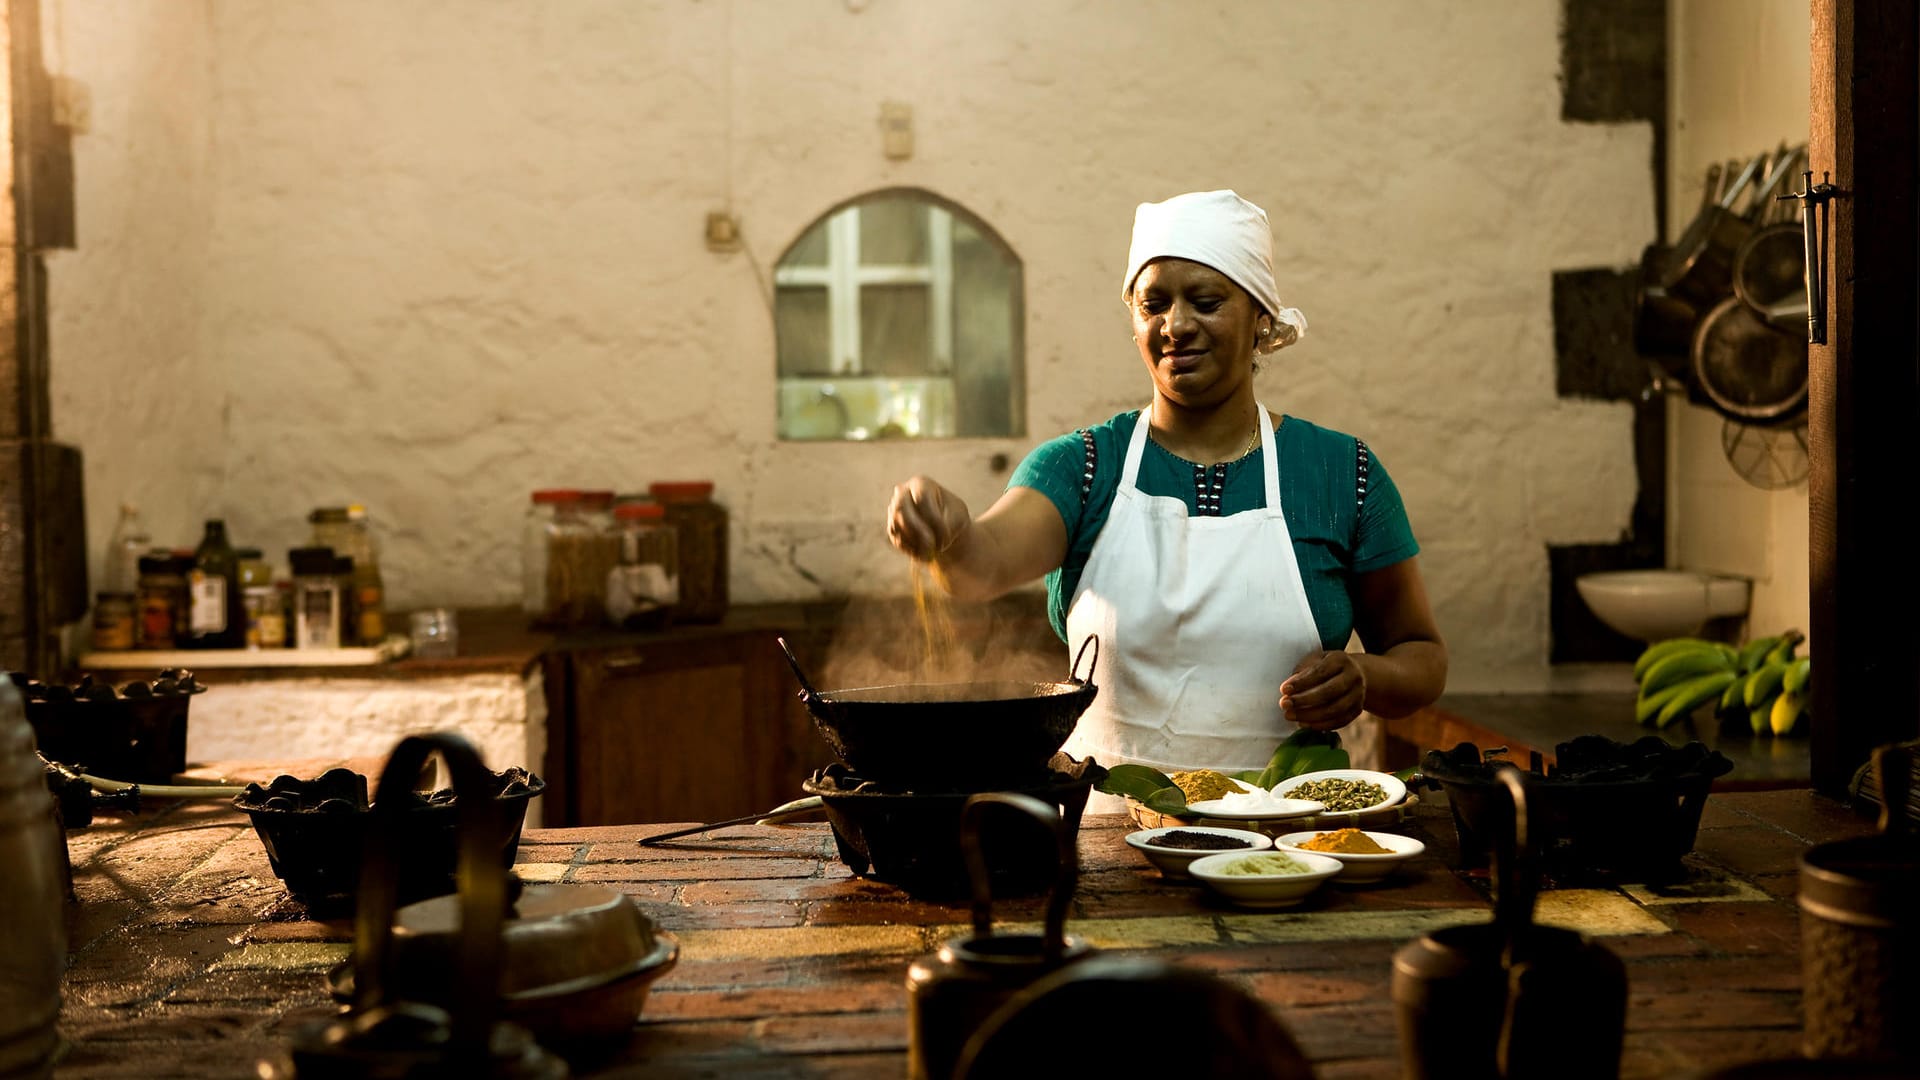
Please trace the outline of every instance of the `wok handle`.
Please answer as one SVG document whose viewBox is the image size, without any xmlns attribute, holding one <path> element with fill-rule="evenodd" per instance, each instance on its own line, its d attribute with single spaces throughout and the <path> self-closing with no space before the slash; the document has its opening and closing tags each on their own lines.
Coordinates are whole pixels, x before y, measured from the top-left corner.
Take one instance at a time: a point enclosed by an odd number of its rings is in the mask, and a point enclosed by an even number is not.
<svg viewBox="0 0 1920 1080">
<path fill-rule="evenodd" d="M 1099 653 L 1099 640 L 1097 635 L 1089 635 L 1084 641 L 1075 655 L 1073 663 L 1070 669 L 1070 681 L 1083 684 L 1091 683 L 1098 659 Z M 1088 667 L 1088 672 L 1084 679 L 1079 676 L 1078 671 L 1081 659 L 1090 645 L 1093 649 L 1093 657 Z"/>
<path fill-rule="evenodd" d="M 810 700 L 821 699 L 821 695 L 816 691 L 807 677 L 784 636 L 777 636 L 776 641 L 782 653 L 793 672 L 802 689 L 804 697 Z"/>
<path fill-rule="evenodd" d="M 972 918 L 976 937 L 992 936 L 992 902 L 990 873 L 980 841 L 980 821 L 989 808 L 997 804 L 1022 813 L 1047 828 L 1056 841 L 1057 871 L 1046 911 L 1043 941 L 1044 955 L 1049 962 L 1058 961 L 1065 951 L 1064 919 L 1077 885 L 1077 863 L 1074 832 L 1066 827 L 1056 807 L 1032 796 L 1014 792 L 991 792 L 971 795 L 962 808 L 960 840 L 973 889 Z"/>
</svg>

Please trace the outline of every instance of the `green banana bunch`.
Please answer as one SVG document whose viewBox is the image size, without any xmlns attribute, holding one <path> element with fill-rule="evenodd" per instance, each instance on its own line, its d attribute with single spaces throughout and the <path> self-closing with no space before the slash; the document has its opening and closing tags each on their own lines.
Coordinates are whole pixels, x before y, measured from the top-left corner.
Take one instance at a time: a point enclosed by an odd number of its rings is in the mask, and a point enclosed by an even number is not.
<svg viewBox="0 0 1920 1080">
<path fill-rule="evenodd" d="M 1742 674 L 1723 690 L 1718 710 L 1723 719 L 1733 722 L 1744 712 L 1749 730 L 1756 735 L 1789 733 L 1796 730 L 1805 713 L 1805 688 L 1810 668 L 1809 658 L 1795 655 L 1806 636 L 1796 628 L 1781 634 L 1755 639 L 1741 648 Z M 1796 701 L 1782 705 L 1781 699 L 1790 692 L 1787 684 L 1791 677 Z"/>
<path fill-rule="evenodd" d="M 1691 637 L 1683 637 L 1653 643 L 1635 660 L 1634 677 L 1638 685 L 1635 708 L 1636 723 L 1664 728 L 1708 702 L 1721 698 L 1728 686 L 1742 677 L 1739 652 L 1727 644 Z"/>
</svg>

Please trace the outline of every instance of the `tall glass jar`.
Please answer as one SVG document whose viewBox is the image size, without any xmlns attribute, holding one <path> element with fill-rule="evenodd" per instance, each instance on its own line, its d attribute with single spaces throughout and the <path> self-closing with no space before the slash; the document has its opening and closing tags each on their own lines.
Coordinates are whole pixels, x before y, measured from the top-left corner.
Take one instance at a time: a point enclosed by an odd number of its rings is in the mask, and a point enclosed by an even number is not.
<svg viewBox="0 0 1920 1080">
<path fill-rule="evenodd" d="M 676 531 L 665 519 L 665 507 L 650 500 L 622 503 L 613 509 L 619 543 L 619 562 L 608 574 L 605 596 L 607 619 L 616 626 L 634 630 L 662 629 L 671 623 L 679 597 L 679 569 Z"/>
<path fill-rule="evenodd" d="M 575 489 L 543 489 L 532 492 L 523 523 L 521 550 L 522 574 L 522 609 L 534 625 L 551 624 L 553 606 L 549 601 L 547 585 L 550 539 L 564 514 L 576 518 L 581 492 Z"/>
<path fill-rule="evenodd" d="M 604 622 L 604 593 L 608 574 L 618 562 L 619 538 L 608 525 L 605 509 L 612 497 L 588 499 L 579 491 L 567 490 L 557 498 L 541 499 L 552 492 L 535 492 L 535 506 L 549 509 L 530 519 L 527 536 L 528 580 L 529 609 L 534 625 L 549 628 L 576 628 L 598 626 Z"/>
<path fill-rule="evenodd" d="M 720 622 L 728 608 L 728 549 L 729 517 L 725 507 L 712 500 L 713 484 L 708 481 L 658 482 L 649 485 L 649 494 L 665 508 L 666 519 L 676 530 L 680 572 L 680 600 L 674 614 L 677 620 L 698 623 Z"/>
<path fill-rule="evenodd" d="M 159 650 L 175 650 L 183 636 L 187 605 L 187 574 L 192 566 L 192 556 L 155 548 L 138 560 L 139 576 L 136 592 L 136 604 L 140 618 L 136 630 L 136 645 L 141 648 Z"/>
</svg>

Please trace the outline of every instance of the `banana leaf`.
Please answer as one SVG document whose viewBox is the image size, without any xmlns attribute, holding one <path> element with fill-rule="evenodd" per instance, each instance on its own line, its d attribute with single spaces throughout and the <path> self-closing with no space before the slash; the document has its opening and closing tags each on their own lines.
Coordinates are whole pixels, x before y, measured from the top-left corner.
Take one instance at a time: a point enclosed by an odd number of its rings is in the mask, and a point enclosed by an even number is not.
<svg viewBox="0 0 1920 1080">
<path fill-rule="evenodd" d="M 1350 756 L 1342 747 L 1338 732 L 1321 732 L 1303 728 L 1296 731 L 1277 747 L 1267 766 L 1255 779 L 1248 781 L 1259 787 L 1270 790 L 1284 780 L 1310 772 L 1333 769 L 1344 769 L 1350 767 Z"/>
<path fill-rule="evenodd" d="M 1106 777 L 1099 785 L 1099 790 L 1108 794 L 1128 796 L 1145 803 L 1157 793 L 1169 788 L 1178 791 L 1171 778 L 1149 767 L 1128 763 L 1121 763 L 1108 768 Z M 1184 810 L 1184 796 L 1181 805 Z"/>
</svg>

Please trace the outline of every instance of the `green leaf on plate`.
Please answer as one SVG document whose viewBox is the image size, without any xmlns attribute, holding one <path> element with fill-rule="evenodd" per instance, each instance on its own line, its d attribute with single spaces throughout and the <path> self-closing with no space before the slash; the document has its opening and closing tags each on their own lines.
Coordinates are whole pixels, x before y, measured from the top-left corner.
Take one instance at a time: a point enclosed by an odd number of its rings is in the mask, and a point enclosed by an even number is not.
<svg viewBox="0 0 1920 1080">
<path fill-rule="evenodd" d="M 1188 809 L 1184 792 L 1179 787 L 1170 785 L 1152 793 L 1141 801 L 1150 809 L 1163 814 L 1182 816 L 1187 813 Z"/>
<path fill-rule="evenodd" d="M 1171 778 L 1149 767 L 1128 763 L 1112 766 L 1098 788 L 1108 794 L 1128 796 L 1144 803 L 1155 793 L 1171 787 L 1178 792 Z M 1184 796 L 1182 796 L 1182 808 L 1184 808 Z"/>
<path fill-rule="evenodd" d="M 1254 783 L 1269 790 L 1284 780 L 1310 772 L 1350 768 L 1350 757 L 1342 747 L 1338 733 L 1298 729 L 1278 746 L 1268 764 Z"/>
</svg>

